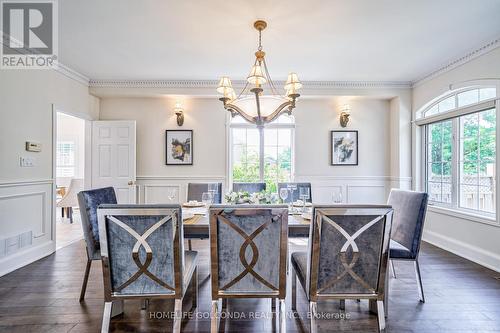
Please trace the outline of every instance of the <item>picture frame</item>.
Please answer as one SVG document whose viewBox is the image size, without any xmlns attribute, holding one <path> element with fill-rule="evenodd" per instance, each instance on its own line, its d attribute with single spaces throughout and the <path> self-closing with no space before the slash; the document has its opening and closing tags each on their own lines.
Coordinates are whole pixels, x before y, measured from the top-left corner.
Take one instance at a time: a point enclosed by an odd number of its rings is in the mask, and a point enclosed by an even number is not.
<svg viewBox="0 0 500 333">
<path fill-rule="evenodd" d="M 165 147 L 166 165 L 193 165 L 193 130 L 166 130 L 165 135 Z"/>
<path fill-rule="evenodd" d="M 332 166 L 357 166 L 359 163 L 359 156 L 358 152 L 359 144 L 358 138 L 359 139 L 357 130 L 332 130 L 330 136 L 330 158 Z"/>
</svg>

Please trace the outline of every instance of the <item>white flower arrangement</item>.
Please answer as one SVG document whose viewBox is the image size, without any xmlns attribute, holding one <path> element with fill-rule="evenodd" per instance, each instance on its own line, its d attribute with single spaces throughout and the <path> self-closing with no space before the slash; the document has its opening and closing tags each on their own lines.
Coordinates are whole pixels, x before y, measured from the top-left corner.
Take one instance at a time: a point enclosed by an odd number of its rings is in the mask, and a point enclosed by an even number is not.
<svg viewBox="0 0 500 333">
<path fill-rule="evenodd" d="M 276 193 L 272 193 L 264 191 L 259 192 L 250 194 L 249 192 L 235 192 L 231 191 L 226 194 L 225 197 L 226 202 L 230 204 L 272 204 L 278 201 Z"/>
</svg>

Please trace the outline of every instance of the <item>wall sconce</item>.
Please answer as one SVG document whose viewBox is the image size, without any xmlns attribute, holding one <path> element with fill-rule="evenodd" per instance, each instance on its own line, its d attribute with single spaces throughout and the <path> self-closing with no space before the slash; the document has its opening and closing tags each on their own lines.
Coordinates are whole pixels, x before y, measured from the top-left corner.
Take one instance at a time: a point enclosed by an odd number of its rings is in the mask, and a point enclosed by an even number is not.
<svg viewBox="0 0 500 333">
<path fill-rule="evenodd" d="M 182 106 L 181 102 L 177 101 L 175 104 L 174 111 L 177 117 L 177 122 L 178 126 L 182 126 L 184 122 L 184 116 L 183 114 L 184 110 Z"/>
<path fill-rule="evenodd" d="M 345 128 L 347 125 L 349 121 L 350 113 L 351 109 L 349 105 L 347 104 L 346 104 L 342 107 L 340 117 L 340 123 L 341 127 Z"/>
</svg>

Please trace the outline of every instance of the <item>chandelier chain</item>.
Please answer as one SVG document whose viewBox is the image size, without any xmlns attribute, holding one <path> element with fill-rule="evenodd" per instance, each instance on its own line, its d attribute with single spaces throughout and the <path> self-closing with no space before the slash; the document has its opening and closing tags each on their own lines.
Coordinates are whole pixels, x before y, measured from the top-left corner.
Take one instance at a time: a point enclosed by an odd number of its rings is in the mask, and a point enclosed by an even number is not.
<svg viewBox="0 0 500 333">
<path fill-rule="evenodd" d="M 263 31 L 259 30 L 259 43 L 258 50 L 261 51 L 262 51 L 262 32 Z"/>
</svg>

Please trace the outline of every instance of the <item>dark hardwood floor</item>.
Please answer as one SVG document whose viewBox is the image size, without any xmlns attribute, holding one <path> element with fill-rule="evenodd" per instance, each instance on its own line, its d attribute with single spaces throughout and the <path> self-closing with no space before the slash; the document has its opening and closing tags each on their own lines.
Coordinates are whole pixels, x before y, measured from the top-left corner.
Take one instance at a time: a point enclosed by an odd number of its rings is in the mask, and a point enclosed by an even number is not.
<svg viewBox="0 0 500 333">
<path fill-rule="evenodd" d="M 396 262 L 397 279 L 391 278 L 389 313 L 387 332 L 500 332 L 500 281 L 496 279 L 500 274 L 428 244 L 423 243 L 420 259 L 426 300 L 425 304 L 419 303 L 412 263 Z M 102 279 L 100 263 L 93 264 L 85 302 L 80 304 L 78 299 L 85 263 L 84 245 L 82 241 L 59 250 L 54 254 L 0 278 L 0 332 L 96 332 L 100 330 L 103 306 Z M 173 309 L 173 301 L 152 301 L 148 310 L 140 310 L 140 302 L 130 301 L 125 303 L 125 313 L 112 320 L 111 329 L 116 332 L 171 332 L 172 323 L 168 318 L 153 318 L 156 312 L 167 312 Z M 209 320 L 206 315 L 210 309 L 210 285 L 208 276 L 209 262 L 208 241 L 193 241 L 194 248 L 200 251 L 200 291 L 199 306 L 194 316 L 199 319 L 184 319 L 182 327 L 184 332 L 204 332 L 209 330 Z M 377 323 L 375 315 L 369 313 L 367 302 L 347 301 L 345 313 L 349 314 L 350 319 L 319 320 L 319 332 L 347 331 L 352 332 L 375 332 Z M 272 331 L 275 327 L 271 318 L 247 319 L 222 320 L 221 325 L 226 332 L 257 332 Z M 251 310 L 264 317 L 270 309 L 270 302 L 266 300 L 236 300 L 228 302 L 228 311 L 234 315 L 247 316 Z M 307 305 L 303 292 L 298 290 L 298 307 L 301 320 L 290 317 L 287 321 L 287 332 L 309 331 L 306 315 Z M 329 302 L 318 303 L 318 311 L 332 314 L 340 313 L 338 302 Z M 305 240 L 292 240 L 291 251 L 305 249 Z M 190 296 L 186 295 L 184 310 L 188 311 L 190 307 Z M 290 292 L 288 292 L 287 310 L 290 310 Z"/>
</svg>

